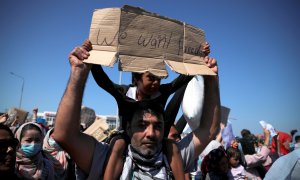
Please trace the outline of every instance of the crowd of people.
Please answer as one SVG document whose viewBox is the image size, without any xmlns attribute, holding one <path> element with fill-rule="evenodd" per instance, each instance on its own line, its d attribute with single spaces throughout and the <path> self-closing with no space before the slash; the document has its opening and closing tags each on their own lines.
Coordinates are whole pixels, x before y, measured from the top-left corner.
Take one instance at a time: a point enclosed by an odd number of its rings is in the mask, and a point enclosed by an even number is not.
<svg viewBox="0 0 300 180">
<path fill-rule="evenodd" d="M 121 86 L 113 83 L 105 73 L 100 65 L 93 65 L 82 62 L 89 57 L 89 51 L 93 49 L 90 41 L 86 40 L 82 45 L 73 49 L 69 56 L 71 69 L 68 83 L 59 105 L 54 127 L 49 128 L 37 121 L 37 109 L 33 109 L 32 121 L 21 124 L 17 127 L 12 124 L 6 124 L 7 114 L 0 115 L 0 148 L 1 152 L 0 167 L 0 177 L 7 179 L 135 179 L 215 179 L 279 179 L 295 179 L 300 178 L 299 168 L 300 148 L 300 136 L 294 136 L 297 131 L 293 131 L 289 134 L 278 130 L 273 137 L 267 128 L 262 128 L 263 136 L 254 136 L 248 128 L 241 131 L 241 137 L 228 138 L 224 137 L 224 131 L 228 126 L 221 122 L 221 108 L 218 76 L 203 76 L 204 84 L 204 99 L 200 119 L 201 123 L 189 123 L 183 114 L 178 121 L 175 120 L 187 85 L 193 76 L 180 75 L 170 83 L 160 84 L 161 78 L 154 75 L 149 72 L 139 73 L 133 73 L 132 80 L 132 85 Z M 85 86 L 90 71 L 99 86 L 111 94 L 117 100 L 121 125 L 116 132 L 104 141 L 100 142 L 93 137 L 82 132 L 80 125 L 81 106 Z M 209 57 L 210 50 L 209 43 L 202 45 L 202 53 L 205 57 L 205 65 L 218 75 L 218 68 L 216 59 Z M 182 132 L 187 123 L 193 130 L 183 137 Z M 172 99 L 167 103 L 168 97 L 174 93 Z"/>
</svg>

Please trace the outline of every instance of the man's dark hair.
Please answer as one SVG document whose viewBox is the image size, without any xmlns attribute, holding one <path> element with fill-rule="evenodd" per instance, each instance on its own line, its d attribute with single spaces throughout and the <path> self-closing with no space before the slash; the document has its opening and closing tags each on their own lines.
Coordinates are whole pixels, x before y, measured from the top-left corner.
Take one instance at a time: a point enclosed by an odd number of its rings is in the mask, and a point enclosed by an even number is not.
<svg viewBox="0 0 300 180">
<path fill-rule="evenodd" d="M 300 136 L 298 135 L 296 136 L 295 137 L 295 141 L 296 143 L 300 141 Z"/>
<path fill-rule="evenodd" d="M 139 118 L 143 116 L 145 113 L 149 113 L 154 115 L 158 117 L 158 118 L 162 118 L 163 121 L 164 110 L 161 105 L 155 102 L 156 101 L 146 100 L 148 101 L 144 101 L 138 102 L 135 111 L 133 113 L 132 121 L 135 118 Z"/>
<path fill-rule="evenodd" d="M 145 100 L 141 101 L 138 101 L 134 103 L 128 103 L 128 110 L 126 114 L 126 117 L 122 117 L 124 121 L 125 119 L 127 123 L 127 127 L 131 122 L 137 118 L 141 118 L 147 112 L 152 114 L 163 120 L 164 120 L 164 110 L 161 104 L 159 103 L 155 100 Z"/>
</svg>

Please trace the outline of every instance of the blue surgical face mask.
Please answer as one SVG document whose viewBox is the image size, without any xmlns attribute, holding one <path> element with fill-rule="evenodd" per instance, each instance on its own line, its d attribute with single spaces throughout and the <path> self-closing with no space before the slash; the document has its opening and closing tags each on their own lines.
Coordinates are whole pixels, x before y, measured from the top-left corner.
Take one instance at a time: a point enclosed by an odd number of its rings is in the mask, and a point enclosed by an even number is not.
<svg viewBox="0 0 300 180">
<path fill-rule="evenodd" d="M 21 147 L 22 153 L 23 151 L 26 157 L 31 157 L 35 155 L 40 152 L 42 147 L 40 143 L 36 144 L 22 144 Z"/>
</svg>

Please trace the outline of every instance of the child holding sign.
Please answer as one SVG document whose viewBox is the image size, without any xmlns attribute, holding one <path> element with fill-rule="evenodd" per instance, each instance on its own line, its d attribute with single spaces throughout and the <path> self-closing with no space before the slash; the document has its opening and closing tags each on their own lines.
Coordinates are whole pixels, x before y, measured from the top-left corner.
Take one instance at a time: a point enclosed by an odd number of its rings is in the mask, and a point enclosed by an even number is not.
<svg viewBox="0 0 300 180">
<path fill-rule="evenodd" d="M 93 65 L 91 70 L 94 78 L 99 86 L 108 92 L 116 99 L 118 106 L 119 110 L 119 114 L 121 121 L 121 127 L 124 131 L 126 128 L 126 119 L 130 118 L 131 114 L 131 109 L 133 109 L 135 104 L 141 101 L 145 101 L 149 100 L 156 101 L 160 105 L 164 107 L 168 99 L 168 97 L 178 89 L 189 82 L 192 76 L 181 75 L 170 83 L 166 84 L 160 84 L 160 78 L 154 75 L 149 72 L 139 73 L 133 73 L 132 82 L 134 85 L 132 86 L 120 85 L 113 83 L 105 73 L 100 65 Z M 123 166 L 123 153 L 126 147 L 125 137 L 119 137 L 111 141 L 112 146 L 111 153 L 113 153 L 108 160 L 104 176 L 104 179 L 111 179 L 118 178 L 122 170 Z M 172 153 L 171 151 L 172 157 L 177 160 L 171 160 L 171 169 L 175 166 L 178 167 L 178 162 L 182 162 L 178 153 L 178 150 L 175 144 L 171 144 L 173 151 Z M 165 138 L 168 134 L 169 130 L 175 119 L 170 120 L 165 117 Z M 206 57 L 206 63 L 208 67 L 215 68 L 215 59 Z M 90 51 L 92 48 L 90 41 L 86 41 L 83 46 L 86 50 Z M 203 53 L 208 56 L 209 53 L 209 46 L 207 42 L 203 47 Z M 175 173 L 179 173 L 182 171 L 173 171 Z"/>
</svg>

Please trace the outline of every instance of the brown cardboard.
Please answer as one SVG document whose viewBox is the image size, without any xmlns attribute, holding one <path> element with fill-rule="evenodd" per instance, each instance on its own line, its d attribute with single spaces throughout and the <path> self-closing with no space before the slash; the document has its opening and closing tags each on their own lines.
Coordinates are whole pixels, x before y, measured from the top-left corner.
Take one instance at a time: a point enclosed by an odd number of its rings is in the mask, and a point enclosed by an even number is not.
<svg viewBox="0 0 300 180">
<path fill-rule="evenodd" d="M 6 125 L 10 125 L 9 126 L 13 123 L 15 125 L 19 124 L 20 125 L 24 123 L 29 113 L 29 112 L 26 111 L 22 109 L 16 108 L 10 108 L 8 112 L 9 118 L 6 123 Z"/>
<path fill-rule="evenodd" d="M 84 132 L 84 133 L 92 136 L 100 142 L 107 138 L 108 135 L 109 125 L 107 124 L 105 119 L 97 117 L 93 124 L 88 127 Z"/>
<path fill-rule="evenodd" d="M 140 8 L 128 6 L 121 8 L 114 8 L 96 9 L 93 14 L 90 30 L 89 38 L 94 49 L 90 53 L 90 57 L 84 62 L 109 66 L 113 66 L 119 58 L 119 67 L 121 71 L 142 72 L 149 71 L 157 76 L 164 77 L 168 75 L 165 64 L 166 64 L 174 71 L 181 74 L 192 75 L 200 74 L 201 75 L 214 75 L 216 74 L 204 65 L 204 56 L 201 52 L 202 46 L 205 42 L 205 35 L 204 31 L 180 21 L 161 16 L 157 14 L 146 11 Z"/>
</svg>

